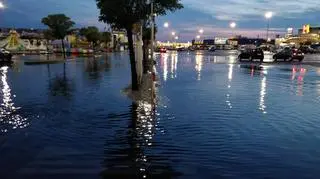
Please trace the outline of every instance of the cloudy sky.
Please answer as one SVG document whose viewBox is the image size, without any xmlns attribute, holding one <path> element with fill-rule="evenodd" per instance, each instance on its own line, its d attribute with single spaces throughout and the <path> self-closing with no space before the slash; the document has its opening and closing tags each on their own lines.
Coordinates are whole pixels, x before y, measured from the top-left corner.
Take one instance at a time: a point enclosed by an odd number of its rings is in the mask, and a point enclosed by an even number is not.
<svg viewBox="0 0 320 179">
<path fill-rule="evenodd" d="M 283 34 L 288 27 L 299 28 L 304 24 L 320 25 L 320 1 L 310 0 L 215 0 L 181 0 L 185 8 L 167 16 L 157 18 L 157 23 L 159 27 L 158 40 L 168 40 L 172 31 L 177 32 L 181 41 L 187 41 L 192 39 L 196 36 L 199 29 L 204 29 L 204 36 L 208 38 L 216 36 L 228 36 L 233 33 L 253 37 L 264 37 L 266 33 L 266 26 L 267 22 L 264 17 L 264 13 L 268 11 L 274 12 L 274 16 L 271 20 L 271 25 L 272 34 Z M 95 25 L 103 29 L 104 25 L 97 21 L 98 15 L 98 11 L 96 7 L 95 0 L 2 0 L 6 6 L 6 9 L 0 11 L 0 27 L 17 27 L 40 28 L 45 28 L 40 22 L 41 18 L 52 13 L 64 13 L 69 16 L 80 26 Z M 237 23 L 237 28 L 232 32 L 228 25 L 233 21 Z M 169 28 L 164 28 L 163 23 L 167 21 L 171 24 Z"/>
</svg>

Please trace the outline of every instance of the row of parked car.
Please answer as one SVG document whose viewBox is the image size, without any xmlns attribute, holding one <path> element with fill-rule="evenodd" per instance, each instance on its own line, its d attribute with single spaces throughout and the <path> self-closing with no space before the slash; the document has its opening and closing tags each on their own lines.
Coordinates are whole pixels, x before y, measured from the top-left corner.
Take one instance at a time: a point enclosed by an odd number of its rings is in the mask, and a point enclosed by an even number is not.
<svg viewBox="0 0 320 179">
<path fill-rule="evenodd" d="M 299 49 L 287 47 L 282 50 L 274 54 L 273 57 L 274 61 L 282 60 L 285 61 L 289 61 L 298 60 L 300 63 L 304 58 L 304 53 Z M 257 48 L 255 49 L 248 49 L 241 51 L 241 52 L 238 57 L 239 61 L 243 61 L 245 59 L 252 61 L 256 59 L 257 59 L 261 62 L 263 62 L 264 58 L 264 53 L 262 49 L 261 48 Z"/>
</svg>

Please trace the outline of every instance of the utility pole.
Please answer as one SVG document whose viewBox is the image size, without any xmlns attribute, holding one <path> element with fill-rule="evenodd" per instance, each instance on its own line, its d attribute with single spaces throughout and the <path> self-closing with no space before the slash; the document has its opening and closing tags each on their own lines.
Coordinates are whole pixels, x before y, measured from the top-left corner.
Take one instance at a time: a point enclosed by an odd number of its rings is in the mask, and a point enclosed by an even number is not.
<svg viewBox="0 0 320 179">
<path fill-rule="evenodd" d="M 151 0 L 151 60 L 153 64 L 154 50 L 154 4 L 153 0 Z"/>
</svg>

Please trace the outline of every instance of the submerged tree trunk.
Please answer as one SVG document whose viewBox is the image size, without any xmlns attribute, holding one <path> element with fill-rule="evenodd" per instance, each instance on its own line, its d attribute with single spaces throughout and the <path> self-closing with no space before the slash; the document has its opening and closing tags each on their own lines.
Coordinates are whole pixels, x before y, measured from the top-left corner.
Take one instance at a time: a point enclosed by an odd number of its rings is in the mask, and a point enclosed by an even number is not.
<svg viewBox="0 0 320 179">
<path fill-rule="evenodd" d="M 62 45 L 62 49 L 63 57 L 66 58 L 65 50 L 65 46 L 64 41 L 65 40 L 61 39 Z"/>
<path fill-rule="evenodd" d="M 130 57 L 131 70 L 132 86 L 132 90 L 138 90 L 139 88 L 137 74 L 136 66 L 135 55 L 133 43 L 133 35 L 132 30 L 133 29 L 129 28 L 127 30 L 126 28 L 128 40 L 129 51 Z"/>
</svg>

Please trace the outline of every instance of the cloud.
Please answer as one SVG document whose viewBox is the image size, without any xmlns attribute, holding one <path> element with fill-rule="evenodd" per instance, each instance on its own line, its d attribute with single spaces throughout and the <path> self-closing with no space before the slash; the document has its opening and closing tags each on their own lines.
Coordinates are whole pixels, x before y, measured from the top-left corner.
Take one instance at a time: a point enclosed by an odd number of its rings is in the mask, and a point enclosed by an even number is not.
<svg viewBox="0 0 320 179">
<path fill-rule="evenodd" d="M 211 15 L 219 20 L 248 20 L 256 18 L 257 19 L 262 17 L 266 11 L 273 11 L 276 16 L 286 18 L 292 18 L 296 17 L 300 14 L 317 11 L 320 11 L 320 1 L 310 0 L 248 0 L 244 1 L 236 0 L 218 0 L 214 1 L 210 0 L 184 0 L 183 2 L 185 6 Z"/>
</svg>

